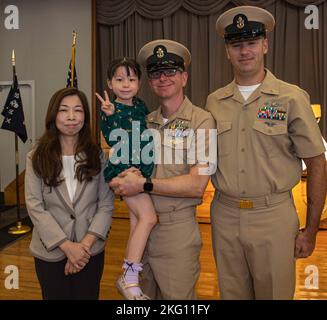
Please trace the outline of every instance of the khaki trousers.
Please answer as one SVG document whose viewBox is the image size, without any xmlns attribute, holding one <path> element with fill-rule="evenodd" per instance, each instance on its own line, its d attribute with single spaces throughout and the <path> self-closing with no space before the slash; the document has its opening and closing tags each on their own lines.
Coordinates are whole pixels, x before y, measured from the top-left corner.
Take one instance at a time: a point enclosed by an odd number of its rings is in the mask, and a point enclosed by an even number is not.
<svg viewBox="0 0 327 320">
<path fill-rule="evenodd" d="M 213 249 L 218 271 L 218 281 L 222 299 L 293 299 L 295 288 L 295 260 L 294 255 L 295 239 L 299 229 L 298 217 L 291 196 L 280 203 L 259 208 L 247 209 L 241 209 L 223 204 L 217 199 L 218 195 L 216 193 L 211 205 L 211 217 Z"/>
<path fill-rule="evenodd" d="M 183 299 L 196 299 L 195 287 L 200 273 L 200 265 L 199 261 L 200 251 L 202 244 L 198 224 L 195 217 L 195 208 L 192 207 L 181 210 L 168 213 L 158 213 L 159 222 L 154 228 L 150 234 L 144 256 L 142 261 L 144 265 L 141 280 L 142 291 L 146 294 L 152 299 L 179 300 Z"/>
</svg>

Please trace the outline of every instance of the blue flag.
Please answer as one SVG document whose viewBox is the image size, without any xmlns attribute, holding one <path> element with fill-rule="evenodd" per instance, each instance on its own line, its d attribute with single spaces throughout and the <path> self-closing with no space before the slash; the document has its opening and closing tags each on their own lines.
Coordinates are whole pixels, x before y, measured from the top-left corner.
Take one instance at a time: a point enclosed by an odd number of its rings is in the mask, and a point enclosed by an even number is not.
<svg viewBox="0 0 327 320">
<path fill-rule="evenodd" d="M 20 92 L 18 85 L 18 82 L 16 74 L 14 76 L 14 80 L 9 93 L 3 110 L 1 114 L 4 116 L 4 120 L 2 124 L 1 129 L 3 129 L 15 132 L 20 139 L 25 143 L 27 139 L 27 133 L 25 125 L 25 121 L 23 107 Z"/>
</svg>

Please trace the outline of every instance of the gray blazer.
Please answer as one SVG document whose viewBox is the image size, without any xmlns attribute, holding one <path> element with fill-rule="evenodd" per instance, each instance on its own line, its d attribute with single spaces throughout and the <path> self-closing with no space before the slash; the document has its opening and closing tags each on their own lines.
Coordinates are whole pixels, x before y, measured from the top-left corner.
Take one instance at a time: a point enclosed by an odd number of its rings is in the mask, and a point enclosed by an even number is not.
<svg viewBox="0 0 327 320">
<path fill-rule="evenodd" d="M 58 246 L 67 239 L 78 243 L 88 233 L 95 235 L 98 238 L 91 250 L 93 256 L 103 251 L 111 224 L 114 205 L 114 195 L 104 180 L 103 172 L 106 161 L 104 156 L 101 156 L 102 168 L 101 172 L 89 182 L 78 182 L 73 202 L 71 202 L 65 182 L 61 183 L 58 187 L 48 187 L 44 183 L 34 172 L 31 159 L 33 150 L 27 154 L 25 180 L 25 200 L 28 213 L 34 225 L 30 249 L 32 255 L 46 261 L 59 261 L 65 258 L 65 254 Z"/>
</svg>

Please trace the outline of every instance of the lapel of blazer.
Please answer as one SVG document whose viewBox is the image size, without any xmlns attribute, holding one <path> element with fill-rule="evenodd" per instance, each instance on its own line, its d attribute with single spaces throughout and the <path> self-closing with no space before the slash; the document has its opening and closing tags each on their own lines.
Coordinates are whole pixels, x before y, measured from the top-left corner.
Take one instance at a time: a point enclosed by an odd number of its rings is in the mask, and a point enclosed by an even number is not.
<svg viewBox="0 0 327 320">
<path fill-rule="evenodd" d="M 75 208 L 76 204 L 80 201 L 87 185 L 87 183 L 84 179 L 83 183 L 77 182 L 77 185 L 73 201 L 71 201 L 65 181 L 62 182 L 58 187 L 54 188 L 55 191 L 58 197 L 65 207 L 68 212 L 73 215 L 76 216 L 75 212 Z"/>
<path fill-rule="evenodd" d="M 55 188 L 54 189 L 58 197 L 69 213 L 74 215 L 75 217 L 75 213 L 72 201 L 70 199 L 67 187 L 67 186 L 62 173 L 59 178 L 63 180 L 61 184 Z"/>
<path fill-rule="evenodd" d="M 80 183 L 81 182 L 77 182 L 77 185 L 75 193 L 73 200 L 73 202 L 72 204 L 74 208 L 78 202 L 81 198 L 85 190 L 87 183 L 87 181 L 85 180 Z"/>
</svg>

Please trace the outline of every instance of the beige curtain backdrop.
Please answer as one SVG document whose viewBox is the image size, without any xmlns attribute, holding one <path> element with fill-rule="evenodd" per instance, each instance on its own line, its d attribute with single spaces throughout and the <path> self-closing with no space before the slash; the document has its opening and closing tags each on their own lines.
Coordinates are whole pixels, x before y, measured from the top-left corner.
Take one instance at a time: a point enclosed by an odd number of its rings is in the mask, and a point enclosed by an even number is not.
<svg viewBox="0 0 327 320">
<path fill-rule="evenodd" d="M 306 0 L 231 0 L 156 0 L 97 0 L 96 10 L 97 28 L 97 80 L 96 87 L 98 92 L 102 92 L 106 88 L 106 71 L 109 63 L 112 59 L 120 57 L 136 57 L 140 48 L 149 41 L 161 38 L 171 39 L 180 42 L 188 47 L 192 55 L 192 61 L 189 71 L 189 79 L 186 91 L 187 96 L 196 104 L 203 107 L 209 93 L 229 83 L 232 79 L 232 71 L 225 54 L 224 41 L 215 33 L 215 22 L 219 15 L 230 8 L 240 5 L 254 5 L 264 8 L 273 14 L 276 20 L 276 29 L 268 36 L 269 42 L 269 50 L 266 60 L 266 65 L 279 79 L 298 85 L 310 94 L 312 103 L 321 103 L 323 117 L 320 122 L 320 126 L 325 139 L 327 135 L 326 121 L 327 95 L 327 0 L 310 1 Z M 306 30 L 304 23 L 305 19 L 308 15 L 304 13 L 305 5 L 313 4 L 317 6 L 319 11 L 319 30 Z M 144 76 L 140 93 L 140 97 L 144 99 L 151 110 L 155 109 L 158 103 L 151 91 Z"/>
</svg>

